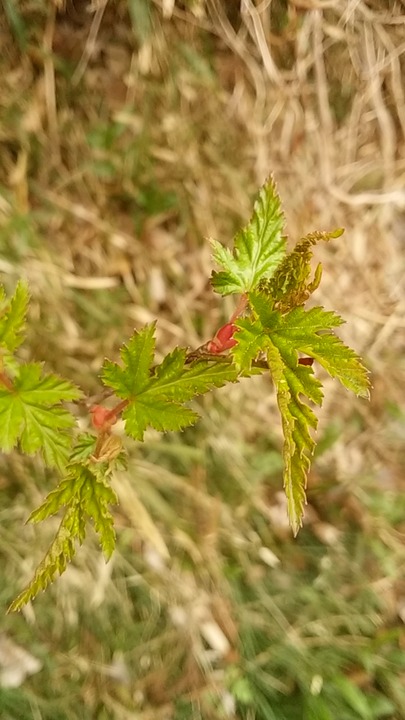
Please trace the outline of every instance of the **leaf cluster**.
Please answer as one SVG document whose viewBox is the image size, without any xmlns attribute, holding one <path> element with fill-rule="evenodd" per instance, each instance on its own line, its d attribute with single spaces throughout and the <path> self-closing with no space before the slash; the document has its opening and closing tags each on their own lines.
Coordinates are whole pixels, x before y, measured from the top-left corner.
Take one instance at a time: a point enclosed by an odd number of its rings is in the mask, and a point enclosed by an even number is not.
<svg viewBox="0 0 405 720">
<path fill-rule="evenodd" d="M 332 377 L 336 378 L 348 389 L 363 397 L 369 396 L 369 381 L 367 372 L 357 354 L 345 345 L 333 331 L 345 322 L 335 313 L 320 307 L 305 308 L 305 303 L 321 283 L 322 267 L 319 263 L 312 276 L 312 247 L 319 242 L 342 236 L 343 229 L 327 232 L 313 232 L 302 238 L 291 252 L 286 253 L 283 242 L 282 212 L 274 183 L 271 179 L 262 189 L 249 225 L 236 236 L 234 254 L 214 244 L 214 258 L 223 268 L 222 272 L 213 274 L 213 288 L 224 295 L 236 291 L 236 287 L 248 296 L 248 313 L 237 321 L 236 345 L 231 351 L 236 367 L 241 374 L 248 376 L 264 355 L 275 388 L 283 432 L 284 486 L 287 498 L 290 523 L 295 536 L 302 522 L 306 483 L 315 444 L 312 433 L 317 427 L 317 419 L 312 405 L 321 405 L 323 398 L 322 385 L 311 366 L 299 363 L 302 355 L 317 361 Z"/>
<path fill-rule="evenodd" d="M 314 360 L 348 389 L 363 397 L 368 397 L 369 383 L 367 372 L 356 353 L 345 345 L 334 331 L 344 322 L 337 314 L 318 306 L 307 309 L 304 305 L 319 285 L 322 272 L 320 263 L 312 274 L 311 262 L 314 245 L 340 236 L 343 230 L 311 233 L 297 243 L 291 252 L 287 253 L 281 205 L 274 181 L 270 179 L 261 188 L 249 223 L 237 233 L 232 251 L 212 240 L 214 261 L 222 268 L 212 274 L 213 289 L 222 295 L 242 294 L 241 312 L 226 325 L 227 335 L 235 330 L 236 343 L 229 354 L 221 354 L 220 330 L 214 352 L 189 351 L 185 348 L 175 348 L 159 364 L 155 364 L 155 322 L 137 331 L 120 350 L 120 362 L 105 360 L 100 380 L 118 403 L 110 409 L 99 408 L 94 432 L 75 437 L 75 417 L 65 404 L 77 401 L 82 395 L 71 383 L 45 371 L 41 364 L 21 362 L 16 353 L 23 339 L 29 292 L 23 282 L 19 283 L 11 300 L 0 292 L 0 447 L 7 452 L 17 447 L 26 454 L 40 453 L 45 463 L 63 473 L 61 481 L 29 518 L 34 524 L 62 511 L 63 516 L 54 540 L 27 587 L 11 605 L 11 610 L 19 609 L 64 570 L 85 538 L 87 523 L 91 522 L 98 534 L 104 555 L 108 560 L 114 548 L 115 537 L 110 506 L 118 501 L 111 483 L 113 472 L 123 461 L 124 454 L 121 440 L 113 430 L 116 419 L 123 418 L 126 436 L 142 442 L 148 427 L 161 432 L 179 431 L 196 422 L 198 415 L 190 403 L 198 396 L 252 374 L 269 372 L 275 388 L 283 432 L 284 483 L 291 527 L 295 535 L 302 523 L 306 484 L 315 445 L 313 434 L 318 422 L 313 407 L 322 405 L 323 395 L 322 385 L 312 366 Z"/>
</svg>

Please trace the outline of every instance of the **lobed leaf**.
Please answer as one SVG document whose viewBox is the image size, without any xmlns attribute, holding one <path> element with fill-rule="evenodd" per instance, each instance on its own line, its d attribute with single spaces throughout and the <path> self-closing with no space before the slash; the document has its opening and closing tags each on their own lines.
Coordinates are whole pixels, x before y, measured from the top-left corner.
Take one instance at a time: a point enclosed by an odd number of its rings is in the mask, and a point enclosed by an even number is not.
<svg viewBox="0 0 405 720">
<path fill-rule="evenodd" d="M 285 254 L 285 239 L 282 234 L 284 221 L 280 200 L 274 181 L 271 177 L 263 186 L 254 205 L 253 214 L 247 226 L 237 233 L 234 240 L 234 248 L 232 252 L 217 241 L 212 240 L 213 258 L 223 270 L 212 274 L 211 280 L 214 290 L 223 295 L 234 293 L 248 293 L 255 289 L 263 278 L 270 278 L 275 271 Z"/>
<path fill-rule="evenodd" d="M 370 383 L 367 370 L 363 365 L 361 359 L 353 350 L 349 348 L 333 333 L 332 329 L 338 327 L 344 323 L 341 317 L 332 311 L 327 311 L 322 307 L 314 307 L 308 310 L 301 307 L 297 307 L 284 314 L 269 309 L 265 293 L 251 293 L 250 300 L 253 310 L 265 332 L 271 335 L 272 341 L 277 347 L 298 351 L 316 359 L 332 377 L 336 377 L 346 388 L 365 398 L 369 397 Z M 243 336 L 238 333 L 236 337 L 239 343 L 243 340 Z M 242 354 L 242 349 L 238 349 L 237 353 Z"/>
<path fill-rule="evenodd" d="M 198 415 L 194 412 L 178 403 L 171 402 L 164 398 L 157 396 L 151 397 L 146 393 L 126 408 L 123 414 L 126 432 L 135 439 L 142 441 L 147 427 L 151 427 L 161 432 L 172 431 L 179 431 L 190 425 L 194 424 L 198 419 Z"/>
<path fill-rule="evenodd" d="M 317 307 L 306 310 L 300 306 L 283 313 L 279 310 L 273 310 L 266 292 L 252 292 L 249 298 L 253 317 L 240 319 L 237 323 L 238 331 L 235 336 L 237 344 L 232 351 L 234 360 L 240 371 L 249 372 L 253 364 L 264 351 L 276 390 L 278 404 L 281 415 L 284 439 L 283 455 L 284 461 L 284 485 L 287 498 L 290 523 L 295 535 L 301 527 L 307 477 L 315 444 L 310 432 L 317 427 L 317 418 L 308 403 L 322 404 L 323 396 L 321 383 L 315 376 L 310 366 L 299 364 L 299 353 L 304 353 L 316 359 L 333 377 L 337 377 L 344 386 L 360 395 L 368 397 L 369 383 L 367 372 L 356 353 L 345 345 L 333 332 L 333 328 L 340 326 L 343 321 L 336 313 Z"/>
<path fill-rule="evenodd" d="M 5 451 L 11 451 L 19 441 L 23 453 L 32 454 L 41 451 L 45 464 L 62 469 L 66 464 L 71 444 L 71 437 L 69 431 L 75 424 L 75 419 L 72 414 L 60 407 L 62 401 L 78 399 L 81 395 L 80 391 L 68 382 L 52 374 L 44 375 L 40 364 L 32 363 L 18 367 L 12 389 L 0 388 L 0 447 Z"/>
<path fill-rule="evenodd" d="M 77 541 L 82 544 L 85 537 L 85 523 L 80 515 L 76 506 L 71 506 L 66 511 L 56 535 L 51 545 L 43 559 L 39 564 L 32 579 L 27 586 L 14 600 L 8 608 L 8 612 L 18 611 L 31 600 L 35 598 L 38 592 L 45 590 L 53 580 L 56 574 L 61 575 L 66 569 L 68 563 L 71 562 L 76 552 L 76 545 Z"/>
<path fill-rule="evenodd" d="M 18 610 L 52 582 L 56 574 L 62 574 L 75 555 L 77 544 L 81 545 L 85 538 L 87 521 L 91 520 L 99 537 L 101 547 L 108 561 L 115 547 L 115 536 L 113 518 L 108 506 L 117 503 L 117 495 L 107 482 L 100 465 L 93 467 L 76 463 L 69 466 L 69 473 L 47 497 L 40 507 L 31 514 L 28 521 L 36 523 L 53 515 L 65 506 L 65 513 L 56 535 L 48 551 L 38 566 L 32 579 L 28 585 L 11 604 L 8 612 Z"/>
<path fill-rule="evenodd" d="M 317 429 L 317 419 L 313 411 L 303 400 L 305 396 L 321 404 L 322 399 L 321 384 L 314 376 L 311 366 L 296 366 L 295 370 L 284 363 L 285 359 L 268 336 L 266 348 L 267 361 L 276 390 L 278 404 L 281 416 L 284 439 L 283 453 L 284 467 L 283 477 L 288 506 L 289 521 L 295 536 L 302 524 L 303 510 L 305 502 L 305 492 L 310 464 L 315 445 L 309 429 Z"/>
<path fill-rule="evenodd" d="M 337 327 L 343 323 L 342 319 L 334 312 L 326 311 L 321 307 L 315 307 L 308 310 L 301 308 L 296 308 L 281 318 L 278 327 L 272 331 L 272 341 L 279 347 L 282 343 L 287 347 L 295 349 L 312 357 L 320 363 L 331 376 L 338 379 L 344 387 L 365 398 L 369 397 L 370 383 L 368 373 L 357 353 L 343 343 L 332 331 L 332 327 Z"/>
<path fill-rule="evenodd" d="M 124 367 L 120 367 L 119 365 L 108 360 L 104 362 L 102 378 L 105 384 L 113 389 L 118 396 L 124 398 L 134 397 L 148 385 L 150 378 L 150 369 L 153 362 L 155 343 L 154 333 L 155 331 L 155 323 L 151 323 L 139 331 L 134 333 L 127 345 L 124 345 L 121 350 L 121 357 Z"/>
<path fill-rule="evenodd" d="M 166 356 L 160 364 L 153 368 L 154 324 L 135 333 L 122 355 L 124 368 L 106 360 L 103 369 L 103 382 L 113 388 L 120 397 L 128 400 L 128 404 L 122 413 L 127 433 L 137 440 L 143 440 L 145 430 L 150 427 L 163 432 L 180 430 L 196 422 L 198 415 L 182 404 L 198 395 L 237 379 L 237 370 L 230 365 L 218 362 L 211 363 L 204 360 L 197 360 L 189 365 L 186 361 L 186 350 L 177 348 Z M 141 361 L 137 355 L 146 347 L 146 358 Z"/>
</svg>

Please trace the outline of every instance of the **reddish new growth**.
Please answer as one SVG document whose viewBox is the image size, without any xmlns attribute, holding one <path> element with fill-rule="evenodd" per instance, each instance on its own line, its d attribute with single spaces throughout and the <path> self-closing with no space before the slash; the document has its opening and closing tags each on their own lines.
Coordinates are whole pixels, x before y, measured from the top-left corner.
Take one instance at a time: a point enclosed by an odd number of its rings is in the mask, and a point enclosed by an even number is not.
<svg viewBox="0 0 405 720">
<path fill-rule="evenodd" d="M 129 401 L 126 399 L 119 402 L 113 409 L 109 409 L 97 404 L 92 406 L 90 409 L 92 426 L 99 432 L 109 434 L 113 425 L 117 422 L 122 412 L 128 405 Z"/>
<path fill-rule="evenodd" d="M 235 346 L 238 342 L 232 337 L 236 329 L 236 325 L 231 322 L 222 326 L 217 332 L 212 340 L 208 342 L 206 347 L 208 352 L 214 354 L 218 354 L 222 352 Z"/>
<path fill-rule="evenodd" d="M 247 305 L 248 299 L 246 294 L 241 296 L 241 297 L 237 307 L 228 322 L 219 328 L 214 337 L 214 338 L 204 345 L 202 349 L 211 354 L 219 354 L 235 346 L 237 343 L 233 336 L 237 328 L 234 322 L 245 310 Z"/>
<path fill-rule="evenodd" d="M 92 422 L 93 427 L 97 430 L 104 431 L 108 431 L 112 425 L 117 422 L 117 415 L 115 411 L 112 411 L 100 405 L 93 405 L 90 410 Z"/>
</svg>

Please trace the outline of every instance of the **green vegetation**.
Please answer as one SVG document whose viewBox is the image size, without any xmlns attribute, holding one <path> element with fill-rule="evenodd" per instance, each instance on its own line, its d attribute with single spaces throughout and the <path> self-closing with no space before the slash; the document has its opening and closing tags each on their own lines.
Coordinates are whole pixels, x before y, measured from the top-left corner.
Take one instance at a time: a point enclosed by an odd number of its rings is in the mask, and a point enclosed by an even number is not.
<svg viewBox="0 0 405 720">
<path fill-rule="evenodd" d="M 62 401 L 77 400 L 82 394 L 70 384 L 52 375 L 44 375 L 38 363 L 19 364 L 13 353 L 20 343 L 28 298 L 27 290 L 20 283 L 9 302 L 4 296 L 0 328 L 1 367 L 0 372 L 0 422 L 0 447 L 8 452 L 18 444 L 21 451 L 32 455 L 40 450 L 46 465 L 60 467 L 66 476 L 29 518 L 33 522 L 47 519 L 63 508 L 65 512 L 54 540 L 27 587 L 13 602 L 10 609 L 18 610 L 48 586 L 56 573 L 62 574 L 75 555 L 76 545 L 84 542 L 87 520 L 93 522 L 106 558 L 110 558 L 115 546 L 114 521 L 108 506 L 118 501 L 109 481 L 111 474 L 122 464 L 123 446 L 111 429 L 122 416 L 126 435 L 143 442 L 148 427 L 163 432 L 182 430 L 197 421 L 199 415 L 183 404 L 211 390 L 258 372 L 268 370 L 275 385 L 284 436 L 284 482 L 290 523 L 295 536 L 302 524 L 307 478 L 315 445 L 310 431 L 317 428 L 317 418 L 310 406 L 302 401 L 303 397 L 320 406 L 323 399 L 322 384 L 314 375 L 311 365 L 314 358 L 346 387 L 368 398 L 369 383 L 366 371 L 357 355 L 332 333 L 332 329 L 343 323 L 339 316 L 320 307 L 304 310 L 304 304 L 321 281 L 321 264 L 317 268 L 314 280 L 309 282 L 311 253 L 308 248 L 320 239 L 327 239 L 343 233 L 315 233 L 300 241 L 290 254 L 286 255 L 280 225 L 281 207 L 274 183 L 271 179 L 261 189 L 250 223 L 236 235 L 233 255 L 217 243 L 214 256 L 227 271 L 213 274 L 213 284 L 224 296 L 236 290 L 242 293 L 242 299 L 230 322 L 220 328 L 212 341 L 190 353 L 184 348 L 176 348 L 155 366 L 155 322 L 137 331 L 121 349 L 121 365 L 108 360 L 103 364 L 102 381 L 121 400 L 112 410 L 97 404 L 91 408 L 92 423 L 98 435 L 80 435 L 72 447 L 66 432 L 74 423 L 73 418 L 60 407 Z M 308 358 L 299 359 L 299 351 L 312 353 Z M 237 320 L 242 311 L 247 317 Z"/>
<path fill-rule="evenodd" d="M 277 355 L 289 359 L 297 350 L 291 313 L 313 313 L 314 304 L 334 310 L 349 322 L 330 329 L 364 358 L 375 387 L 367 404 L 328 379 L 320 362 L 294 365 L 305 380 L 317 377 L 325 387 L 308 487 L 304 526 L 294 540 L 287 523 L 287 504 L 282 490 L 283 438 L 274 386 L 262 372 L 187 402 L 187 410 L 201 418 L 195 426 L 163 435 L 148 426 L 142 444 L 126 437 L 122 420 L 111 427 L 118 442 L 96 449 L 121 461 L 104 501 L 115 522 L 116 548 L 107 564 L 99 550 L 99 535 L 86 526 L 87 538 L 64 574 L 20 613 L 6 614 L 7 607 L 33 575 L 59 529 L 60 517 L 50 515 L 44 524 L 23 524 L 47 494 L 54 499 L 68 445 L 62 442 L 56 457 L 25 456 L 18 452 L 5 453 L 0 463 L 0 597 L 3 619 L 0 647 L 0 716 L 9 719 L 174 720 L 360 718 L 399 720 L 405 715 L 403 626 L 404 432 L 403 304 L 401 231 L 403 130 L 400 82 L 403 64 L 400 9 L 362 0 L 349 10 L 337 2 L 314 12 L 295 3 L 247 4 L 242 14 L 238 3 L 168 2 L 67 3 L 65 12 L 42 0 L 7 4 L 0 20 L 2 84 L 0 111 L 0 266 L 3 310 L 18 287 L 14 308 L 23 316 L 28 282 L 30 294 L 27 334 L 3 329 L 10 353 L 47 387 L 48 401 L 39 407 L 30 394 L 28 375 L 19 380 L 38 434 L 35 453 L 49 441 L 47 413 L 60 412 L 59 438 L 73 438 L 70 416 L 78 418 L 79 438 L 73 470 L 87 461 L 93 477 L 74 474 L 77 501 L 94 520 L 90 483 L 102 483 L 102 463 L 93 463 L 94 435 L 89 423 L 89 403 L 113 409 L 97 378 L 116 360 L 127 337 L 134 343 L 157 318 L 154 366 L 180 346 L 191 352 L 212 337 L 211 351 L 232 339 L 222 330 L 235 309 L 234 298 L 214 296 L 208 278 L 213 269 L 208 236 L 226 245 L 248 218 L 255 193 L 270 172 L 276 176 L 290 237 L 303 237 L 313 228 L 346 227 L 344 236 L 313 246 L 310 234 L 300 252 L 308 274 L 300 277 L 303 306 L 293 310 L 286 265 L 258 286 L 248 285 L 252 308 L 235 319 L 239 334 L 261 335 L 270 348 L 265 357 L 239 356 L 236 344 L 227 351 L 243 368 Z M 234 254 L 213 246 L 220 264 L 215 277 L 237 287 L 258 278 L 245 278 L 233 261 L 249 251 L 249 237 L 241 233 Z M 269 294 L 276 300 L 290 334 L 267 332 Z M 324 269 L 322 281 L 305 260 L 313 250 Z M 311 345 L 298 354 L 315 357 L 317 330 L 311 328 Z M 57 395 L 60 382 L 68 395 L 80 386 L 83 397 Z M 8 442 L 26 442 L 23 424 Z M 289 375 L 291 397 L 306 405 Z M 15 378 L 19 366 L 9 357 L 6 372 Z"/>
</svg>

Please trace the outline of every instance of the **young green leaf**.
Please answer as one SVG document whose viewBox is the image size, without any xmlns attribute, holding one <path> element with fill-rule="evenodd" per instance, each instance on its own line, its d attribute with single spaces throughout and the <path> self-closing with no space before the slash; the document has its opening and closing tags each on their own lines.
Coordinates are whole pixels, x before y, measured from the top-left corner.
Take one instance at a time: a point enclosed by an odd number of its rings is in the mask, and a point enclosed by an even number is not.
<svg viewBox="0 0 405 720">
<path fill-rule="evenodd" d="M 316 307 L 306 310 L 302 307 L 297 307 L 285 314 L 275 313 L 270 314 L 266 311 L 262 293 L 252 294 L 251 300 L 252 306 L 271 338 L 273 343 L 281 350 L 295 350 L 310 356 L 317 360 L 332 377 L 336 377 L 342 385 L 356 394 L 365 398 L 369 397 L 370 383 L 367 370 L 363 365 L 360 358 L 352 349 L 348 347 L 333 333 L 332 328 L 342 325 L 345 321 L 332 311 L 327 311 L 320 307 Z"/>
<path fill-rule="evenodd" d="M 34 576 L 27 586 L 14 600 L 8 608 L 8 612 L 18 611 L 31 600 L 35 598 L 39 591 L 44 591 L 53 580 L 56 574 L 61 575 L 66 569 L 68 563 L 71 562 L 76 552 L 76 542 L 83 543 L 85 536 L 85 523 L 76 506 L 72 505 L 67 509 L 54 539 L 48 551 L 36 569 Z"/>
<path fill-rule="evenodd" d="M 106 560 L 109 560 L 115 548 L 116 541 L 116 537 L 114 529 L 114 520 L 108 506 L 118 504 L 118 497 L 106 479 L 111 468 L 103 467 L 103 464 L 91 466 L 91 479 L 87 479 L 83 493 L 83 509 L 86 514 L 93 524 L 96 532 L 99 536 L 100 545 Z"/>
<path fill-rule="evenodd" d="M 161 396 L 156 395 L 149 397 L 147 393 L 128 406 L 123 413 L 126 432 L 136 440 L 143 440 L 145 430 L 150 427 L 162 432 L 175 431 L 179 431 L 190 425 L 194 424 L 198 419 L 199 415 L 188 408 L 184 408 L 181 404 L 173 402 Z"/>
<path fill-rule="evenodd" d="M 223 363 L 198 360 L 191 364 L 186 364 L 186 349 L 176 349 L 164 358 L 160 365 L 152 367 L 154 348 L 154 325 L 150 325 L 134 334 L 121 356 L 124 364 L 124 368 L 109 361 L 105 362 L 103 369 L 103 380 L 106 385 L 113 388 L 119 397 L 129 401 L 123 413 L 127 433 L 138 440 L 142 440 L 147 426 L 162 431 L 176 431 L 194 423 L 198 418 L 197 414 L 182 404 L 198 395 L 237 379 L 236 368 Z M 140 358 L 146 347 L 146 358 Z"/>
<path fill-rule="evenodd" d="M 29 298 L 29 293 L 26 285 L 23 281 L 19 281 L 16 287 L 14 294 L 11 299 L 7 300 L 4 289 L 0 286 L 0 347 L 5 348 L 8 352 L 12 353 L 19 347 L 23 340 L 23 334 L 25 326 L 25 321 Z"/>
<path fill-rule="evenodd" d="M 71 451 L 69 458 L 69 463 L 74 464 L 84 464 L 91 456 L 95 451 L 97 441 L 97 437 L 90 433 L 82 433 L 76 438 L 74 446 Z"/>
<path fill-rule="evenodd" d="M 219 272 L 213 272 L 211 280 L 214 290 L 223 295 L 234 293 L 248 293 L 256 288 L 262 279 L 271 277 L 285 254 L 285 239 L 282 234 L 284 221 L 281 205 L 274 181 L 271 177 L 262 187 L 255 203 L 252 217 L 247 226 L 237 233 L 234 240 L 234 248 L 233 253 L 217 241 L 212 241 L 213 257 L 216 263 L 224 269 Z"/>
<path fill-rule="evenodd" d="M 284 439 L 283 455 L 284 463 L 284 471 L 283 476 L 290 524 L 295 536 L 302 524 L 303 510 L 305 502 L 305 492 L 310 465 L 315 443 L 311 435 L 311 429 L 315 430 L 317 426 L 317 418 L 311 408 L 302 399 L 306 397 L 320 405 L 323 397 L 320 382 L 315 378 L 311 367 L 298 365 L 298 359 L 295 355 L 295 366 L 293 363 L 294 353 L 284 356 L 268 337 L 266 355 L 272 378 L 276 388 L 277 400 L 281 416 Z"/>
<path fill-rule="evenodd" d="M 284 314 L 279 310 L 273 310 L 266 292 L 253 292 L 249 297 L 253 318 L 239 319 L 236 323 L 238 330 L 235 336 L 238 344 L 231 350 L 236 365 L 241 372 L 249 373 L 255 360 L 264 352 L 276 390 L 278 406 L 281 414 L 284 439 L 284 484 L 287 498 L 290 523 L 295 535 L 301 525 L 307 477 L 315 444 L 310 432 L 317 427 L 317 419 L 308 403 L 322 404 L 323 395 L 321 383 L 315 377 L 311 367 L 299 364 L 299 353 L 304 353 L 318 360 L 329 373 L 340 380 L 344 386 L 359 395 L 368 396 L 369 384 L 367 372 L 355 352 L 345 346 L 339 338 L 334 335 L 332 328 L 340 326 L 343 321 L 336 313 L 325 311 L 321 306 L 306 310 L 299 306 Z"/>
<path fill-rule="evenodd" d="M 56 574 L 61 575 L 76 554 L 77 544 L 81 545 L 85 538 L 87 520 L 92 521 L 99 536 L 101 547 L 107 560 L 110 558 L 115 546 L 115 535 L 112 516 L 108 506 L 118 502 L 117 496 L 106 480 L 105 469 L 100 465 L 86 466 L 78 463 L 69 466 L 68 476 L 50 493 L 40 507 L 31 514 L 28 520 L 35 523 L 44 520 L 58 512 L 61 508 L 66 507 L 65 513 L 55 537 L 48 551 L 36 570 L 33 578 L 27 586 L 10 605 L 9 612 L 18 610 L 52 582 Z"/>
<path fill-rule="evenodd" d="M 254 295 L 252 299 L 257 301 L 252 306 L 255 310 L 262 309 L 261 319 L 265 321 L 265 326 L 257 316 L 256 320 L 242 319 L 237 322 L 238 330 L 236 337 L 238 344 L 233 350 L 234 361 L 242 371 L 249 372 L 252 364 L 259 354 L 265 352 L 268 366 L 276 389 L 277 401 L 281 415 L 284 440 L 283 454 L 284 464 L 284 486 L 287 498 L 289 519 L 293 531 L 296 535 L 302 523 L 307 477 L 315 444 L 310 432 L 317 427 L 317 418 L 305 400 L 321 405 L 323 397 L 321 384 L 315 377 L 311 367 L 299 365 L 297 348 L 291 343 L 281 341 L 280 324 L 283 319 L 279 312 L 269 311 L 266 305 L 262 307 L 263 295 Z"/>
<path fill-rule="evenodd" d="M 236 367 L 243 374 L 249 374 L 253 363 L 264 350 L 266 346 L 267 338 L 265 331 L 260 323 L 255 323 L 250 319 L 241 318 L 236 322 L 237 330 L 235 337 L 237 343 L 232 350 L 232 354 Z"/>
<path fill-rule="evenodd" d="M 155 346 L 155 339 L 154 335 L 156 323 L 151 323 L 138 332 L 135 332 L 127 344 L 122 347 L 120 354 L 124 367 L 122 368 L 116 363 L 106 360 L 103 367 L 103 377 L 106 384 L 113 389 L 118 396 L 124 398 L 135 396 L 144 388 L 148 385 L 150 378 L 150 370 L 153 362 Z"/>
<path fill-rule="evenodd" d="M 286 312 L 297 306 L 303 305 L 320 284 L 322 273 L 322 265 L 318 264 L 312 280 L 310 280 L 311 270 L 311 259 L 313 255 L 311 247 L 321 241 L 327 241 L 342 235 L 344 229 L 340 229 L 330 232 L 314 232 L 309 234 L 297 243 L 293 251 L 287 254 L 279 265 L 273 276 L 269 280 L 265 279 L 259 283 L 259 289 L 266 294 L 272 306 L 282 312 Z"/>
<path fill-rule="evenodd" d="M 69 431 L 75 424 L 74 417 L 60 406 L 60 402 L 75 400 L 81 396 L 81 392 L 70 383 L 52 374 L 44 374 L 41 365 L 37 363 L 30 363 L 19 367 L 11 389 L 0 387 L 0 447 L 5 451 L 10 451 L 19 442 L 22 451 L 31 455 L 41 450 L 46 465 L 62 468 L 65 466 L 71 444 L 71 437 Z"/>
</svg>

